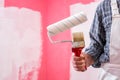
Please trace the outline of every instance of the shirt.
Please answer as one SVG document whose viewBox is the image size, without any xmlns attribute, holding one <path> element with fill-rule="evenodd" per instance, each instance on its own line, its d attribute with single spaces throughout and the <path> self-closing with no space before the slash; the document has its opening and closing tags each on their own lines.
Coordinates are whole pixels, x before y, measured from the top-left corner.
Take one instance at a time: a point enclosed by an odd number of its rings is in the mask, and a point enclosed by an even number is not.
<svg viewBox="0 0 120 80">
<path fill-rule="evenodd" d="M 112 17 L 111 4 L 111 0 L 105 0 L 99 4 L 96 10 L 92 26 L 91 26 L 89 34 L 90 34 L 90 42 L 91 40 L 89 47 L 88 46 L 85 50 L 85 53 L 90 54 L 88 55 L 92 55 L 91 56 L 95 62 L 96 63 L 92 64 L 93 67 L 98 68 L 101 66 L 101 63 L 105 63 L 109 62 L 110 58 L 109 60 L 109 53 L 110 37 L 111 29 L 112 21 Z M 119 9 L 119 13 L 120 11 L 120 0 L 117 0 L 118 7 Z"/>
</svg>

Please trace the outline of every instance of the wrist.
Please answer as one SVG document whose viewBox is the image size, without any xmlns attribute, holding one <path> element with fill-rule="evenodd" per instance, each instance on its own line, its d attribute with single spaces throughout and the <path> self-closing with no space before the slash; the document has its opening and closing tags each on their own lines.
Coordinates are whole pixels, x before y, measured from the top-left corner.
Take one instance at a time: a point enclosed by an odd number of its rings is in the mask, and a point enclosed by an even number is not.
<svg viewBox="0 0 120 80">
<path fill-rule="evenodd" d="M 93 64 L 94 64 L 94 61 L 91 55 L 84 53 L 82 54 L 85 56 L 86 66 L 88 67 Z"/>
</svg>

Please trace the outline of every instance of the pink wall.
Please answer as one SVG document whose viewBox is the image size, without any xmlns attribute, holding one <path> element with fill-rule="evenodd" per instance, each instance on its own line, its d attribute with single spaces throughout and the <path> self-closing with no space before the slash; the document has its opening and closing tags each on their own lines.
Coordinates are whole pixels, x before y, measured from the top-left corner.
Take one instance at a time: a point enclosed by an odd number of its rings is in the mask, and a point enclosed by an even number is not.
<svg viewBox="0 0 120 80">
<path fill-rule="evenodd" d="M 70 76 L 70 67 L 69 67 L 71 52 L 71 44 L 67 43 L 63 44 L 58 44 L 54 45 L 50 43 L 47 37 L 47 33 L 46 29 L 47 25 L 51 24 L 64 18 L 69 16 L 70 14 L 69 9 L 69 5 L 79 2 L 86 4 L 94 0 L 5 0 L 5 5 L 6 7 L 11 6 L 15 6 L 20 7 L 18 8 L 25 7 L 30 8 L 34 10 L 40 11 L 42 15 L 42 23 L 43 28 L 42 32 L 43 44 L 43 50 L 42 63 L 39 76 L 39 80 L 69 80 Z M 60 35 L 59 39 L 63 39 L 67 36 L 70 40 L 70 33 L 68 30 L 64 35 Z"/>
</svg>

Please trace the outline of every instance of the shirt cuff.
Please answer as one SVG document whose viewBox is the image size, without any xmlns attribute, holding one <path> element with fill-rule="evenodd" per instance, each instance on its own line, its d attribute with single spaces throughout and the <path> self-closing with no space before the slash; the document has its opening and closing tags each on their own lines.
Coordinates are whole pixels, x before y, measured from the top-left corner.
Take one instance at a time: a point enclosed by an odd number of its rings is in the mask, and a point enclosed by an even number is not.
<svg viewBox="0 0 120 80">
<path fill-rule="evenodd" d="M 101 66 L 100 58 L 102 51 L 102 49 L 98 48 L 95 49 L 94 47 L 89 47 L 91 48 L 86 48 L 85 51 L 85 53 L 90 55 L 93 59 L 94 60 L 94 64 L 92 64 L 92 67 L 96 68 L 100 68 Z"/>
</svg>

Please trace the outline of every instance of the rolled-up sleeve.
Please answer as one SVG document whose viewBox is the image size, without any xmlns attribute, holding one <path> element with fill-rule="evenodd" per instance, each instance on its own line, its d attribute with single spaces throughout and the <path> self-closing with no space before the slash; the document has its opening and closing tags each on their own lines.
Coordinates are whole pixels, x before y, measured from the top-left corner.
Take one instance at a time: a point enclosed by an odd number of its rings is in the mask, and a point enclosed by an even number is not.
<svg viewBox="0 0 120 80">
<path fill-rule="evenodd" d="M 96 10 L 93 22 L 92 26 L 91 26 L 89 34 L 90 34 L 90 41 L 91 41 L 88 47 L 85 49 L 85 53 L 91 55 L 91 56 L 93 59 L 95 63 L 91 65 L 94 67 L 96 67 L 96 68 L 101 66 L 101 63 L 99 59 L 102 53 L 103 55 L 104 51 L 104 46 L 106 41 L 105 40 L 105 33 L 104 28 L 102 22 L 102 13 L 100 7 L 100 5 L 99 5 Z"/>
</svg>

